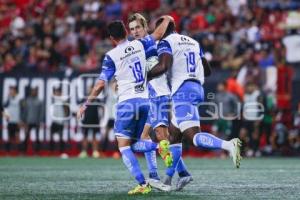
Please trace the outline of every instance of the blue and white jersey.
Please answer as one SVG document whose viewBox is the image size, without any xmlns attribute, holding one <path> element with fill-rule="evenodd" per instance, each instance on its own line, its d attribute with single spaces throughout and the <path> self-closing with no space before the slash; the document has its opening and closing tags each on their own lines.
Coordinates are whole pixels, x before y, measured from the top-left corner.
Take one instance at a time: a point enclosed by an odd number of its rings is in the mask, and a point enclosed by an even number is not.
<svg viewBox="0 0 300 200">
<path fill-rule="evenodd" d="M 203 86 L 204 82 L 204 71 L 201 59 L 203 57 L 203 53 L 200 47 L 198 42 L 191 38 L 187 36 L 182 35 L 175 33 L 168 36 L 159 42 L 157 47 L 157 51 L 158 55 L 165 53 L 171 54 L 173 57 L 173 63 L 172 67 L 168 72 L 168 78 L 170 79 L 171 91 L 172 96 L 184 82 L 184 81 L 189 80 L 195 80 L 199 81 Z"/>
<path fill-rule="evenodd" d="M 147 87 L 146 74 L 146 61 L 148 57 L 154 56 L 156 45 L 154 40 L 152 37 L 149 37 L 138 40 L 130 41 L 126 41 L 118 45 L 110 51 L 106 53 L 102 66 L 102 71 L 99 78 L 100 80 L 109 81 L 114 75 L 117 81 L 118 89 L 118 101 L 121 102 L 125 100 L 136 98 L 148 98 L 148 91 Z"/>
<path fill-rule="evenodd" d="M 159 97 L 163 96 L 170 95 L 171 92 L 170 91 L 167 80 L 167 75 L 165 74 L 163 74 L 158 77 L 155 78 L 150 81 L 149 82 L 148 86 L 149 92 L 149 97 L 152 98 Z"/>
<path fill-rule="evenodd" d="M 169 87 L 167 83 L 167 78 L 166 74 L 162 74 L 161 76 L 155 78 L 150 81 L 149 81 L 148 85 L 149 93 L 149 97 L 152 98 L 163 96 L 170 95 L 170 91 Z"/>
<path fill-rule="evenodd" d="M 167 83 L 167 78 L 166 74 L 162 74 L 161 76 L 157 77 L 156 77 L 150 81 L 149 81 L 148 85 L 149 93 L 149 97 L 152 98 L 168 95 L 170 95 L 170 91 L 169 87 Z M 155 56 L 157 56 L 157 46 L 155 46 Z M 150 37 L 152 36 L 148 35 L 144 38 Z M 158 44 L 157 42 L 156 44 Z"/>
</svg>

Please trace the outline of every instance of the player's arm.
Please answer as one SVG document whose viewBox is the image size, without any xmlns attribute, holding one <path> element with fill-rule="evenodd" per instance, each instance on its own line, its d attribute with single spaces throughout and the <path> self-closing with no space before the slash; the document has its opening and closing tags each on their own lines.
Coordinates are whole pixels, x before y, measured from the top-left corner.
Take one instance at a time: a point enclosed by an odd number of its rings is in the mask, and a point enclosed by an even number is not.
<svg viewBox="0 0 300 200">
<path fill-rule="evenodd" d="M 171 16 L 165 15 L 165 16 L 160 17 L 164 19 L 162 23 L 157 27 L 151 35 L 152 36 L 154 40 L 160 40 L 162 38 L 166 31 L 169 24 L 169 22 L 174 20 Z"/>
<path fill-rule="evenodd" d="M 87 107 L 88 104 L 94 101 L 104 88 L 105 86 L 105 81 L 103 80 L 98 80 L 94 86 L 85 103 L 82 105 L 77 113 L 77 118 L 80 119 L 85 111 Z"/>
<path fill-rule="evenodd" d="M 209 63 L 205 57 L 203 57 L 201 58 L 204 69 L 204 76 L 206 77 L 210 76 L 212 72 L 211 67 Z"/>
<path fill-rule="evenodd" d="M 202 63 L 204 70 L 204 76 L 206 77 L 210 76 L 212 72 L 211 67 L 209 63 L 205 57 L 204 58 L 204 53 L 201 47 L 199 45 L 200 51 L 200 55 Z"/>
<path fill-rule="evenodd" d="M 113 76 L 115 72 L 115 67 L 114 63 L 111 58 L 107 55 L 106 55 L 103 61 L 102 67 L 102 71 L 99 77 L 99 79 L 94 86 L 86 101 L 80 108 L 77 113 L 77 118 L 80 119 L 85 111 L 89 103 L 93 102 L 102 91 L 104 88 L 106 84 Z"/>
<path fill-rule="evenodd" d="M 161 75 L 166 72 L 172 67 L 173 63 L 173 58 L 172 51 L 170 45 L 166 40 L 161 40 L 157 46 L 157 51 L 159 58 L 159 62 L 149 71 L 147 75 L 149 80 L 153 78 Z"/>
<path fill-rule="evenodd" d="M 10 118 L 10 117 L 8 113 L 6 112 L 4 108 L 6 108 L 8 106 L 9 102 L 8 100 L 3 106 L 1 104 L 0 106 L 1 116 L 2 114 L 3 118 L 7 120 L 8 122 Z"/>
<path fill-rule="evenodd" d="M 164 53 L 159 56 L 159 63 L 152 68 L 148 73 L 147 75 L 149 80 L 153 78 L 161 75 L 168 71 L 169 68 L 171 68 L 173 62 L 173 58 L 172 55 L 165 53 Z"/>
<path fill-rule="evenodd" d="M 102 91 L 104 89 L 105 85 L 106 84 L 104 80 L 98 80 L 94 86 L 90 94 L 87 99 L 87 102 L 93 102 Z"/>
<path fill-rule="evenodd" d="M 10 115 L 3 110 L 1 113 L 2 113 L 3 118 L 7 120 L 8 122 L 10 119 Z"/>
</svg>

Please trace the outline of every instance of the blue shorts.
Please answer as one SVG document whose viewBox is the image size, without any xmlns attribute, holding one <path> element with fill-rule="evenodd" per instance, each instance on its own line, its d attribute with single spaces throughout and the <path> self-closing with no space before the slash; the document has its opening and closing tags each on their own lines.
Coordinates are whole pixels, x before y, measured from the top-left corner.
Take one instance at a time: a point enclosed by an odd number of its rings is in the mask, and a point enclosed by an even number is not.
<svg viewBox="0 0 300 200">
<path fill-rule="evenodd" d="M 173 95 L 172 97 L 173 109 L 173 113 L 175 117 L 177 123 L 181 131 L 182 132 L 189 128 L 197 126 L 200 126 L 200 119 L 198 107 L 200 103 L 202 103 L 204 99 L 204 92 L 203 88 L 200 83 L 200 82 L 193 81 L 187 80 L 189 81 L 185 81 Z"/>
<path fill-rule="evenodd" d="M 168 95 L 164 95 L 166 96 L 161 96 L 153 98 L 150 98 L 150 110 L 148 116 L 148 118 L 146 124 L 151 126 L 154 130 L 157 127 L 162 125 L 167 127 L 168 125 L 169 127 L 169 122 L 170 104 L 170 96 Z"/>
<path fill-rule="evenodd" d="M 116 113 L 116 118 L 114 128 L 115 136 L 118 137 L 122 137 L 130 139 L 135 139 L 140 138 L 142 132 L 147 119 L 150 106 L 149 105 L 149 101 L 148 99 L 138 98 L 133 98 L 135 99 L 131 99 L 124 101 L 120 102 L 117 106 Z"/>
</svg>

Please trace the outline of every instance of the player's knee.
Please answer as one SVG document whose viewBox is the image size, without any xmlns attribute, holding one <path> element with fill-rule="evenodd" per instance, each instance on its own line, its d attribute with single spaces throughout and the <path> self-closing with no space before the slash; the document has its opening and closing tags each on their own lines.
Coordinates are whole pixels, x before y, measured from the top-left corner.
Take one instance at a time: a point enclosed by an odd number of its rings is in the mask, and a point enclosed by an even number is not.
<svg viewBox="0 0 300 200">
<path fill-rule="evenodd" d="M 126 138 L 121 137 L 117 137 L 118 146 L 119 148 L 129 146 L 131 145 L 131 140 Z"/>
<path fill-rule="evenodd" d="M 184 130 L 183 134 L 186 139 L 187 137 L 188 142 L 191 144 L 193 144 L 193 141 L 194 135 L 200 132 L 201 132 L 199 127 L 192 127 L 190 128 L 189 128 L 185 130 Z"/>
</svg>

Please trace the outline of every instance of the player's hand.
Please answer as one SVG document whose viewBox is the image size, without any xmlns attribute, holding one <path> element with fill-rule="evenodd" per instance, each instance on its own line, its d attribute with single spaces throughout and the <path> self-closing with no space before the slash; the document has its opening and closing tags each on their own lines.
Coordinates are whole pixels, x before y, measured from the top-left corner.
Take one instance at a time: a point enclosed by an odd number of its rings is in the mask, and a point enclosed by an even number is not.
<svg viewBox="0 0 300 200">
<path fill-rule="evenodd" d="M 3 111 L 3 116 L 8 122 L 10 119 L 10 115 L 4 112 Z"/>
<path fill-rule="evenodd" d="M 168 15 L 163 15 L 162 18 L 166 19 L 167 17 L 170 21 L 174 22 L 174 18 L 172 16 Z"/>
<path fill-rule="evenodd" d="M 78 120 L 82 119 L 82 117 L 86 109 L 86 105 L 81 105 L 83 106 L 80 106 L 79 110 L 77 112 L 77 118 Z"/>
</svg>

